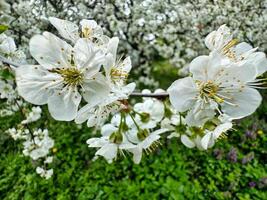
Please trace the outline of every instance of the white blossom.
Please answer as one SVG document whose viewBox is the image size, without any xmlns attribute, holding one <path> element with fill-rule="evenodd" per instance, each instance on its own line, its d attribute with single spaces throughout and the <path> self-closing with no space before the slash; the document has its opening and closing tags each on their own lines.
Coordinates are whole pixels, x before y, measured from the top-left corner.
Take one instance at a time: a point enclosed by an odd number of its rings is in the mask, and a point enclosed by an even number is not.
<svg viewBox="0 0 267 200">
<path fill-rule="evenodd" d="M 229 116 L 233 119 L 238 119 L 252 114 L 257 108 L 260 105 L 262 97 L 257 90 L 253 89 L 253 82 L 255 82 L 256 74 L 256 68 L 247 63 L 246 63 L 241 67 L 231 64 L 225 66 L 220 57 L 215 54 L 212 54 L 208 56 L 200 56 L 194 59 L 190 65 L 190 71 L 193 75 L 193 77 L 187 77 L 176 81 L 169 87 L 168 91 L 171 103 L 177 111 L 182 112 L 189 111 L 186 121 L 192 126 L 197 125 L 198 120 L 201 120 L 201 124 L 203 124 L 214 116 L 216 110 L 221 114 L 225 114 Z"/>
<path fill-rule="evenodd" d="M 36 173 L 40 175 L 42 177 L 46 179 L 50 179 L 52 177 L 53 173 L 53 169 L 51 169 L 47 170 L 43 168 L 38 166 L 36 169 Z"/>
<path fill-rule="evenodd" d="M 49 111 L 54 118 L 58 120 L 67 121 L 73 120 L 76 117 L 79 104 L 81 100 L 80 87 L 81 87 L 83 97 L 87 100 L 88 103 L 95 105 L 105 96 L 109 89 L 102 76 L 99 72 L 102 61 L 103 62 L 104 56 L 100 51 L 95 49 L 94 44 L 83 39 L 79 39 L 73 48 L 68 44 L 51 33 L 46 32 L 42 35 L 37 35 L 32 38 L 30 42 L 30 50 L 33 57 L 37 60 L 40 65 L 27 65 L 19 67 L 16 71 L 16 79 L 19 93 L 23 98 L 31 103 L 38 105 L 48 104 Z"/>
<path fill-rule="evenodd" d="M 23 152 L 24 155 L 29 156 L 34 160 L 44 157 L 47 155 L 48 155 L 49 151 L 54 145 L 54 140 L 48 136 L 48 130 L 44 130 L 38 129 L 40 130 L 34 131 L 33 136 L 35 137 L 31 138 L 30 135 L 25 142 L 23 142 L 24 149 Z"/>
<path fill-rule="evenodd" d="M 181 137 L 181 141 L 186 147 L 191 148 L 197 147 L 198 149 L 202 150 L 206 150 L 214 145 L 216 141 L 221 135 L 226 133 L 228 130 L 232 128 L 232 124 L 231 122 L 227 122 L 219 125 L 213 130 L 204 129 L 197 129 L 187 130 L 186 134 L 182 134 Z"/>
<path fill-rule="evenodd" d="M 40 107 L 38 106 L 36 107 L 32 107 L 31 113 L 30 111 L 27 115 L 27 118 L 20 123 L 22 124 L 26 124 L 37 121 L 37 120 L 41 118 L 41 115 L 42 111 Z"/>
<path fill-rule="evenodd" d="M 122 131 L 120 127 L 115 126 L 112 124 L 107 124 L 102 127 L 101 131 L 102 137 L 98 138 L 91 138 L 87 140 L 87 144 L 91 147 L 99 148 L 95 155 L 98 156 L 103 156 L 110 164 L 116 157 L 119 152 L 123 154 L 123 150 L 127 150 L 136 146 L 129 142 L 125 135 L 120 131 Z"/>
</svg>

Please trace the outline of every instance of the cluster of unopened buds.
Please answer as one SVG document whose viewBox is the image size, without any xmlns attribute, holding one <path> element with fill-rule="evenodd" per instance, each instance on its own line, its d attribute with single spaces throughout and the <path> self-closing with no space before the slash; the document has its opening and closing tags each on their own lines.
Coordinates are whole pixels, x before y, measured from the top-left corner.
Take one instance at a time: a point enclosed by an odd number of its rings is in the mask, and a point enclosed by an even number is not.
<svg viewBox="0 0 267 200">
<path fill-rule="evenodd" d="M 61 38 L 49 32 L 34 36 L 30 41 L 29 48 L 31 54 L 38 64 L 34 65 L 23 65 L 14 63 L 2 57 L 2 62 L 10 65 L 15 72 L 16 81 L 18 94 L 27 101 L 35 105 L 48 105 L 48 109 L 53 119 L 61 121 L 74 121 L 78 124 L 86 122 L 89 127 L 100 128 L 101 137 L 95 137 L 87 140 L 89 147 L 97 148 L 96 157 L 103 156 L 109 163 L 125 152 L 132 154 L 135 163 L 140 163 L 143 151 L 147 153 L 155 150 L 161 143 L 159 139 L 165 135 L 170 139 L 179 137 L 185 146 L 191 148 L 196 147 L 202 151 L 212 147 L 218 139 L 226 136 L 226 132 L 232 129 L 233 120 L 240 119 L 252 114 L 259 106 L 262 100 L 261 94 L 255 89 L 264 88 L 264 78 L 259 78 L 267 69 L 267 61 L 264 53 L 244 42 L 238 43 L 231 33 L 229 28 L 225 25 L 220 26 L 218 30 L 212 32 L 205 38 L 205 44 L 210 51 L 210 55 L 203 55 L 196 58 L 189 65 L 190 76 L 176 80 L 166 91 L 159 89 L 152 93 L 147 89 L 139 93 L 135 91 L 135 83 L 127 83 L 127 78 L 132 67 L 130 57 L 123 58 L 117 56 L 118 38 L 105 36 L 101 27 L 93 20 L 83 20 L 77 25 L 65 20 L 51 17 L 49 21 L 57 30 Z M 142 102 L 136 103 L 132 106 L 129 98 L 137 96 L 142 97 Z M 45 175 L 45 170 L 37 169 L 38 173 Z"/>
</svg>

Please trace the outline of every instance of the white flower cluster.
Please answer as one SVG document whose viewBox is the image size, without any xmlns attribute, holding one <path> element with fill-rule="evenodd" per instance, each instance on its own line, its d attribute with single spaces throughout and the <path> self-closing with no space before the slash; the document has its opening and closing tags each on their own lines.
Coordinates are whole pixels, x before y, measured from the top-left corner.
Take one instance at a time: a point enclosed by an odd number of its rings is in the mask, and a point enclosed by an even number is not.
<svg viewBox="0 0 267 200">
<path fill-rule="evenodd" d="M 110 163 L 115 159 L 116 159 L 119 154 L 124 155 L 124 150 L 133 154 L 133 159 L 135 163 L 140 163 L 142 157 L 143 151 L 147 153 L 154 151 L 156 147 L 160 145 L 159 139 L 161 134 L 169 130 L 166 128 L 160 128 L 160 123 L 164 116 L 165 110 L 163 102 L 159 100 L 151 98 L 143 98 L 143 102 L 135 104 L 132 110 L 127 110 L 130 108 L 127 108 L 122 112 L 113 116 L 110 123 L 104 125 L 101 129 L 101 138 L 91 138 L 87 140 L 87 144 L 91 147 L 99 148 L 97 152 L 96 151 L 96 156 L 102 156 Z M 151 93 L 147 90 L 144 90 L 143 93 Z M 159 91 L 155 91 L 156 94 Z M 159 90 L 160 92 L 163 90 Z"/>
<path fill-rule="evenodd" d="M 16 78 L 18 93 L 26 100 L 31 103 L 38 105 L 48 104 L 49 113 L 57 120 L 66 121 L 70 121 L 74 119 L 78 123 L 82 123 L 86 120 L 89 127 L 99 125 L 113 112 L 120 109 L 124 106 L 121 100 L 127 99 L 129 94 L 135 89 L 135 83 L 125 84 L 128 74 L 131 69 L 131 61 L 128 56 L 123 60 L 116 57 L 119 40 L 117 37 L 110 38 L 103 34 L 102 28 L 93 20 L 82 20 L 79 26 L 71 22 L 51 17 L 49 19 L 52 25 L 57 29 L 61 36 L 70 42 L 70 44 L 51 33 L 45 32 L 41 35 L 34 36 L 30 41 L 30 53 L 40 65 L 23 65 L 16 69 Z M 82 98 L 86 104 L 78 111 Z"/>
<path fill-rule="evenodd" d="M 30 138 L 23 142 L 24 150 L 23 149 L 23 154 L 30 157 L 34 160 L 44 157 L 48 154 L 50 149 L 54 146 L 54 140 L 49 137 L 47 129 L 43 130 L 39 129 L 33 132 L 33 138 L 29 135 L 28 135 Z"/>
<path fill-rule="evenodd" d="M 10 59 L 19 63 L 21 63 L 25 62 L 25 57 L 26 59 L 25 53 L 24 55 L 23 51 L 17 49 L 15 42 L 13 38 L 8 36 L 4 33 L 3 33 L 1 34 L 0 35 L 0 55 L 2 55 L 9 59 Z M 2 64 L 1 62 L 0 65 Z"/>
<path fill-rule="evenodd" d="M 18 111 L 18 106 L 17 104 L 23 104 L 23 102 L 19 100 L 18 99 L 16 104 L 15 100 L 18 98 L 17 92 L 15 86 L 14 80 L 11 78 L 6 79 L 5 77 L 0 76 L 0 99 L 5 99 L 5 105 L 0 110 L 0 116 L 9 116 L 13 114 L 14 114 L 14 112 Z M 17 49 L 14 39 L 10 37 L 3 33 L 1 34 L 0 35 L 0 56 L 3 56 L 13 61 L 20 63 L 24 63 L 25 61 L 25 56 L 23 52 Z M 5 67 L 1 61 L 0 60 L 0 65 L 2 71 Z"/>
<path fill-rule="evenodd" d="M 52 176 L 53 172 L 53 169 L 46 170 L 48 164 L 52 163 L 53 157 L 51 156 L 47 156 L 49 155 L 51 150 L 54 146 L 54 141 L 48 134 L 48 130 L 46 129 L 42 130 L 38 129 L 32 132 L 29 129 L 25 128 L 20 128 L 18 129 L 12 128 L 7 131 L 11 136 L 14 140 L 23 140 L 23 153 L 25 156 L 29 156 L 34 162 L 38 161 L 38 165 L 39 164 L 43 165 L 36 168 L 36 171 L 40 176 L 45 178 L 48 179 Z"/>
<path fill-rule="evenodd" d="M 191 148 L 196 146 L 201 149 L 206 149 L 213 146 L 215 141 L 219 138 L 221 134 L 232 128 L 231 120 L 240 119 L 253 113 L 257 109 L 261 102 L 262 98 L 260 94 L 256 89 L 263 88 L 262 83 L 262 79 L 256 79 L 262 74 L 267 71 L 267 60 L 264 52 L 256 52 L 257 48 L 253 48 L 246 42 L 238 43 L 226 25 L 222 25 L 218 30 L 212 32 L 206 37 L 205 42 L 206 46 L 211 50 L 210 54 L 197 57 L 189 64 L 189 70 L 192 76 L 180 79 L 174 82 L 167 90 L 169 94 L 171 103 L 177 111 L 185 114 L 185 123 L 190 128 L 181 136 L 181 140 L 187 147 Z"/>
<path fill-rule="evenodd" d="M 38 106 L 36 107 L 32 107 L 32 111 L 26 114 L 26 119 L 21 122 L 21 124 L 26 124 L 37 121 L 38 120 L 42 117 L 41 116 L 42 111 L 40 107 Z"/>
</svg>

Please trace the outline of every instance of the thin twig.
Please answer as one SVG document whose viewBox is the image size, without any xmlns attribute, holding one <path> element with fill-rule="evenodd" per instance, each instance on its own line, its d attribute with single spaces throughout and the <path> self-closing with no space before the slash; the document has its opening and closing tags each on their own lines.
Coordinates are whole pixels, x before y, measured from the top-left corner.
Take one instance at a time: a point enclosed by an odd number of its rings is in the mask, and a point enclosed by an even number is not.
<svg viewBox="0 0 267 200">
<path fill-rule="evenodd" d="M 149 93 L 145 94 L 137 92 L 133 92 L 130 96 L 141 97 L 145 97 L 160 98 L 165 98 L 169 96 L 169 94 L 165 92 L 161 93 L 155 93 L 147 94 Z"/>
</svg>

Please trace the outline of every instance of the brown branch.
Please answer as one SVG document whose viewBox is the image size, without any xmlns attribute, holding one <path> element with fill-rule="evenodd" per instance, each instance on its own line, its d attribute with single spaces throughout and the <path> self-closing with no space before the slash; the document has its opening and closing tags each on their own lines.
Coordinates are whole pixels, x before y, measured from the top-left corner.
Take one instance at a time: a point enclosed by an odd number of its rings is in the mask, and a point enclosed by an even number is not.
<svg viewBox="0 0 267 200">
<path fill-rule="evenodd" d="M 166 98 L 170 95 L 169 94 L 165 92 L 161 93 L 153 93 L 149 94 L 147 93 L 145 94 L 137 92 L 133 92 L 130 96 L 139 97 L 144 97 L 159 98 Z"/>
</svg>

